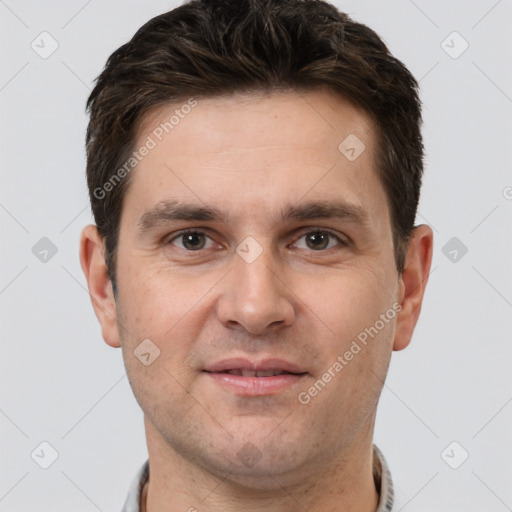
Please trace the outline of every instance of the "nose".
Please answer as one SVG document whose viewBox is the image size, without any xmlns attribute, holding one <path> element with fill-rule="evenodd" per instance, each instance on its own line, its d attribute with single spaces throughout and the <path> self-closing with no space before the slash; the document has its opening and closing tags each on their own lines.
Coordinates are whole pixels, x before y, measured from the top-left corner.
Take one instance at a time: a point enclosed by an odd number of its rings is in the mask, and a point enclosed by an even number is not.
<svg viewBox="0 0 512 512">
<path fill-rule="evenodd" d="M 216 310 L 219 321 L 227 328 L 242 328 L 254 335 L 263 334 L 268 331 L 292 325 L 295 318 L 295 312 L 293 304 L 293 292 L 279 270 L 279 266 L 275 264 L 269 250 L 265 250 L 256 260 L 249 263 L 237 254 L 235 258 L 234 266 L 222 282 L 222 287 Z"/>
</svg>

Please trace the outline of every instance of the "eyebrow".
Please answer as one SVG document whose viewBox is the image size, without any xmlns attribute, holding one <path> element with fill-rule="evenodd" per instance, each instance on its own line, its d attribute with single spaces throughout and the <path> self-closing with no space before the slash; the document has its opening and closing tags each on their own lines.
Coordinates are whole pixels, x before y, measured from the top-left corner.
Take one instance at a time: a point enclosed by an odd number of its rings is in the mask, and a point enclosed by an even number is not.
<svg viewBox="0 0 512 512">
<path fill-rule="evenodd" d="M 177 201 L 162 201 L 154 207 L 144 212 L 137 223 L 138 231 L 142 233 L 159 227 L 175 221 L 212 221 L 227 224 L 230 216 L 228 212 L 223 211 L 215 207 L 184 203 Z M 369 213 L 363 206 L 338 200 L 312 201 L 296 205 L 286 205 L 281 210 L 280 221 L 301 221 L 321 219 L 331 219 L 346 220 L 367 227 L 369 219 Z"/>
<path fill-rule="evenodd" d="M 282 210 L 281 216 L 283 220 L 300 221 L 320 219 L 335 219 L 346 220 L 357 223 L 366 224 L 369 219 L 369 214 L 363 206 L 338 200 L 332 201 L 318 201 L 308 202 L 297 205 L 289 205 Z"/>
<path fill-rule="evenodd" d="M 174 221 L 218 221 L 224 224 L 227 220 L 227 215 L 220 210 L 214 207 L 209 207 L 192 204 L 187 204 L 176 201 L 162 201 L 153 208 L 144 212 L 137 223 L 138 229 L 140 233 Z"/>
</svg>

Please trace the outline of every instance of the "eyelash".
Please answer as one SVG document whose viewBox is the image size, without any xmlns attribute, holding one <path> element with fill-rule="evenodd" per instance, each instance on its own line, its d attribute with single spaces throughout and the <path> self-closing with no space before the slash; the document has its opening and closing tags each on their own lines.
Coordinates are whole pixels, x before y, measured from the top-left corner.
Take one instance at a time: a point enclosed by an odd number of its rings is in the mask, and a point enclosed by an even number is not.
<svg viewBox="0 0 512 512">
<path fill-rule="evenodd" d="M 313 252 L 326 252 L 339 246 L 344 247 L 348 246 L 348 242 L 344 241 L 337 235 L 333 232 L 327 229 L 323 228 L 317 228 L 315 229 L 309 229 L 306 231 L 301 231 L 298 239 L 293 243 L 295 244 L 302 238 L 307 235 L 312 234 L 326 234 L 332 238 L 336 239 L 339 245 L 320 250 L 308 249 Z M 211 239 L 207 233 L 203 231 L 196 229 L 192 229 L 179 232 L 166 242 L 165 245 L 172 245 L 172 242 L 183 237 L 183 236 L 191 234 L 200 234 L 205 236 Z M 191 250 L 180 247 L 176 248 L 192 253 L 201 253 L 199 252 L 209 249 L 205 248 L 195 250 Z"/>
</svg>

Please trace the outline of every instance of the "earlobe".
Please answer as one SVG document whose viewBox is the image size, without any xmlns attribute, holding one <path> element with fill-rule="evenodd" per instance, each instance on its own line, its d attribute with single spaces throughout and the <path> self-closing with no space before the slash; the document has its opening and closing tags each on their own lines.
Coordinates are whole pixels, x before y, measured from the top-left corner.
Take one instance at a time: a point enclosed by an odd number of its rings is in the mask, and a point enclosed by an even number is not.
<svg viewBox="0 0 512 512">
<path fill-rule="evenodd" d="M 431 228 L 425 225 L 421 225 L 414 228 L 409 245 L 404 270 L 400 279 L 400 302 L 402 307 L 397 320 L 393 350 L 398 351 L 407 347 L 411 340 L 413 332 L 419 317 L 425 290 L 427 284 L 431 266 L 433 246 L 433 233 Z"/>
<path fill-rule="evenodd" d="M 107 344 L 113 347 L 120 347 L 120 340 L 117 322 L 117 316 L 116 305 L 111 282 L 108 276 L 104 255 L 103 241 L 98 232 L 97 227 L 93 225 L 89 225 L 84 228 L 81 235 L 80 246 L 80 260 L 83 271 L 87 281 L 89 292 L 94 310 L 101 326 L 103 338 Z"/>
</svg>

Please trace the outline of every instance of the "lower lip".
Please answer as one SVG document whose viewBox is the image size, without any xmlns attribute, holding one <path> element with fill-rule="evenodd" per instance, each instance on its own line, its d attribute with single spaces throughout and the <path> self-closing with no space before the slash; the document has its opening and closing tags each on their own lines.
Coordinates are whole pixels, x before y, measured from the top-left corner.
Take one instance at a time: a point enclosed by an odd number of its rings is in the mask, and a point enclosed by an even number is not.
<svg viewBox="0 0 512 512">
<path fill-rule="evenodd" d="M 228 390 L 242 396 L 263 396 L 276 394 L 290 388 L 300 382 L 307 374 L 285 374 L 267 377 L 247 377 L 223 373 L 219 373 L 203 372 L 210 378 Z"/>
</svg>

